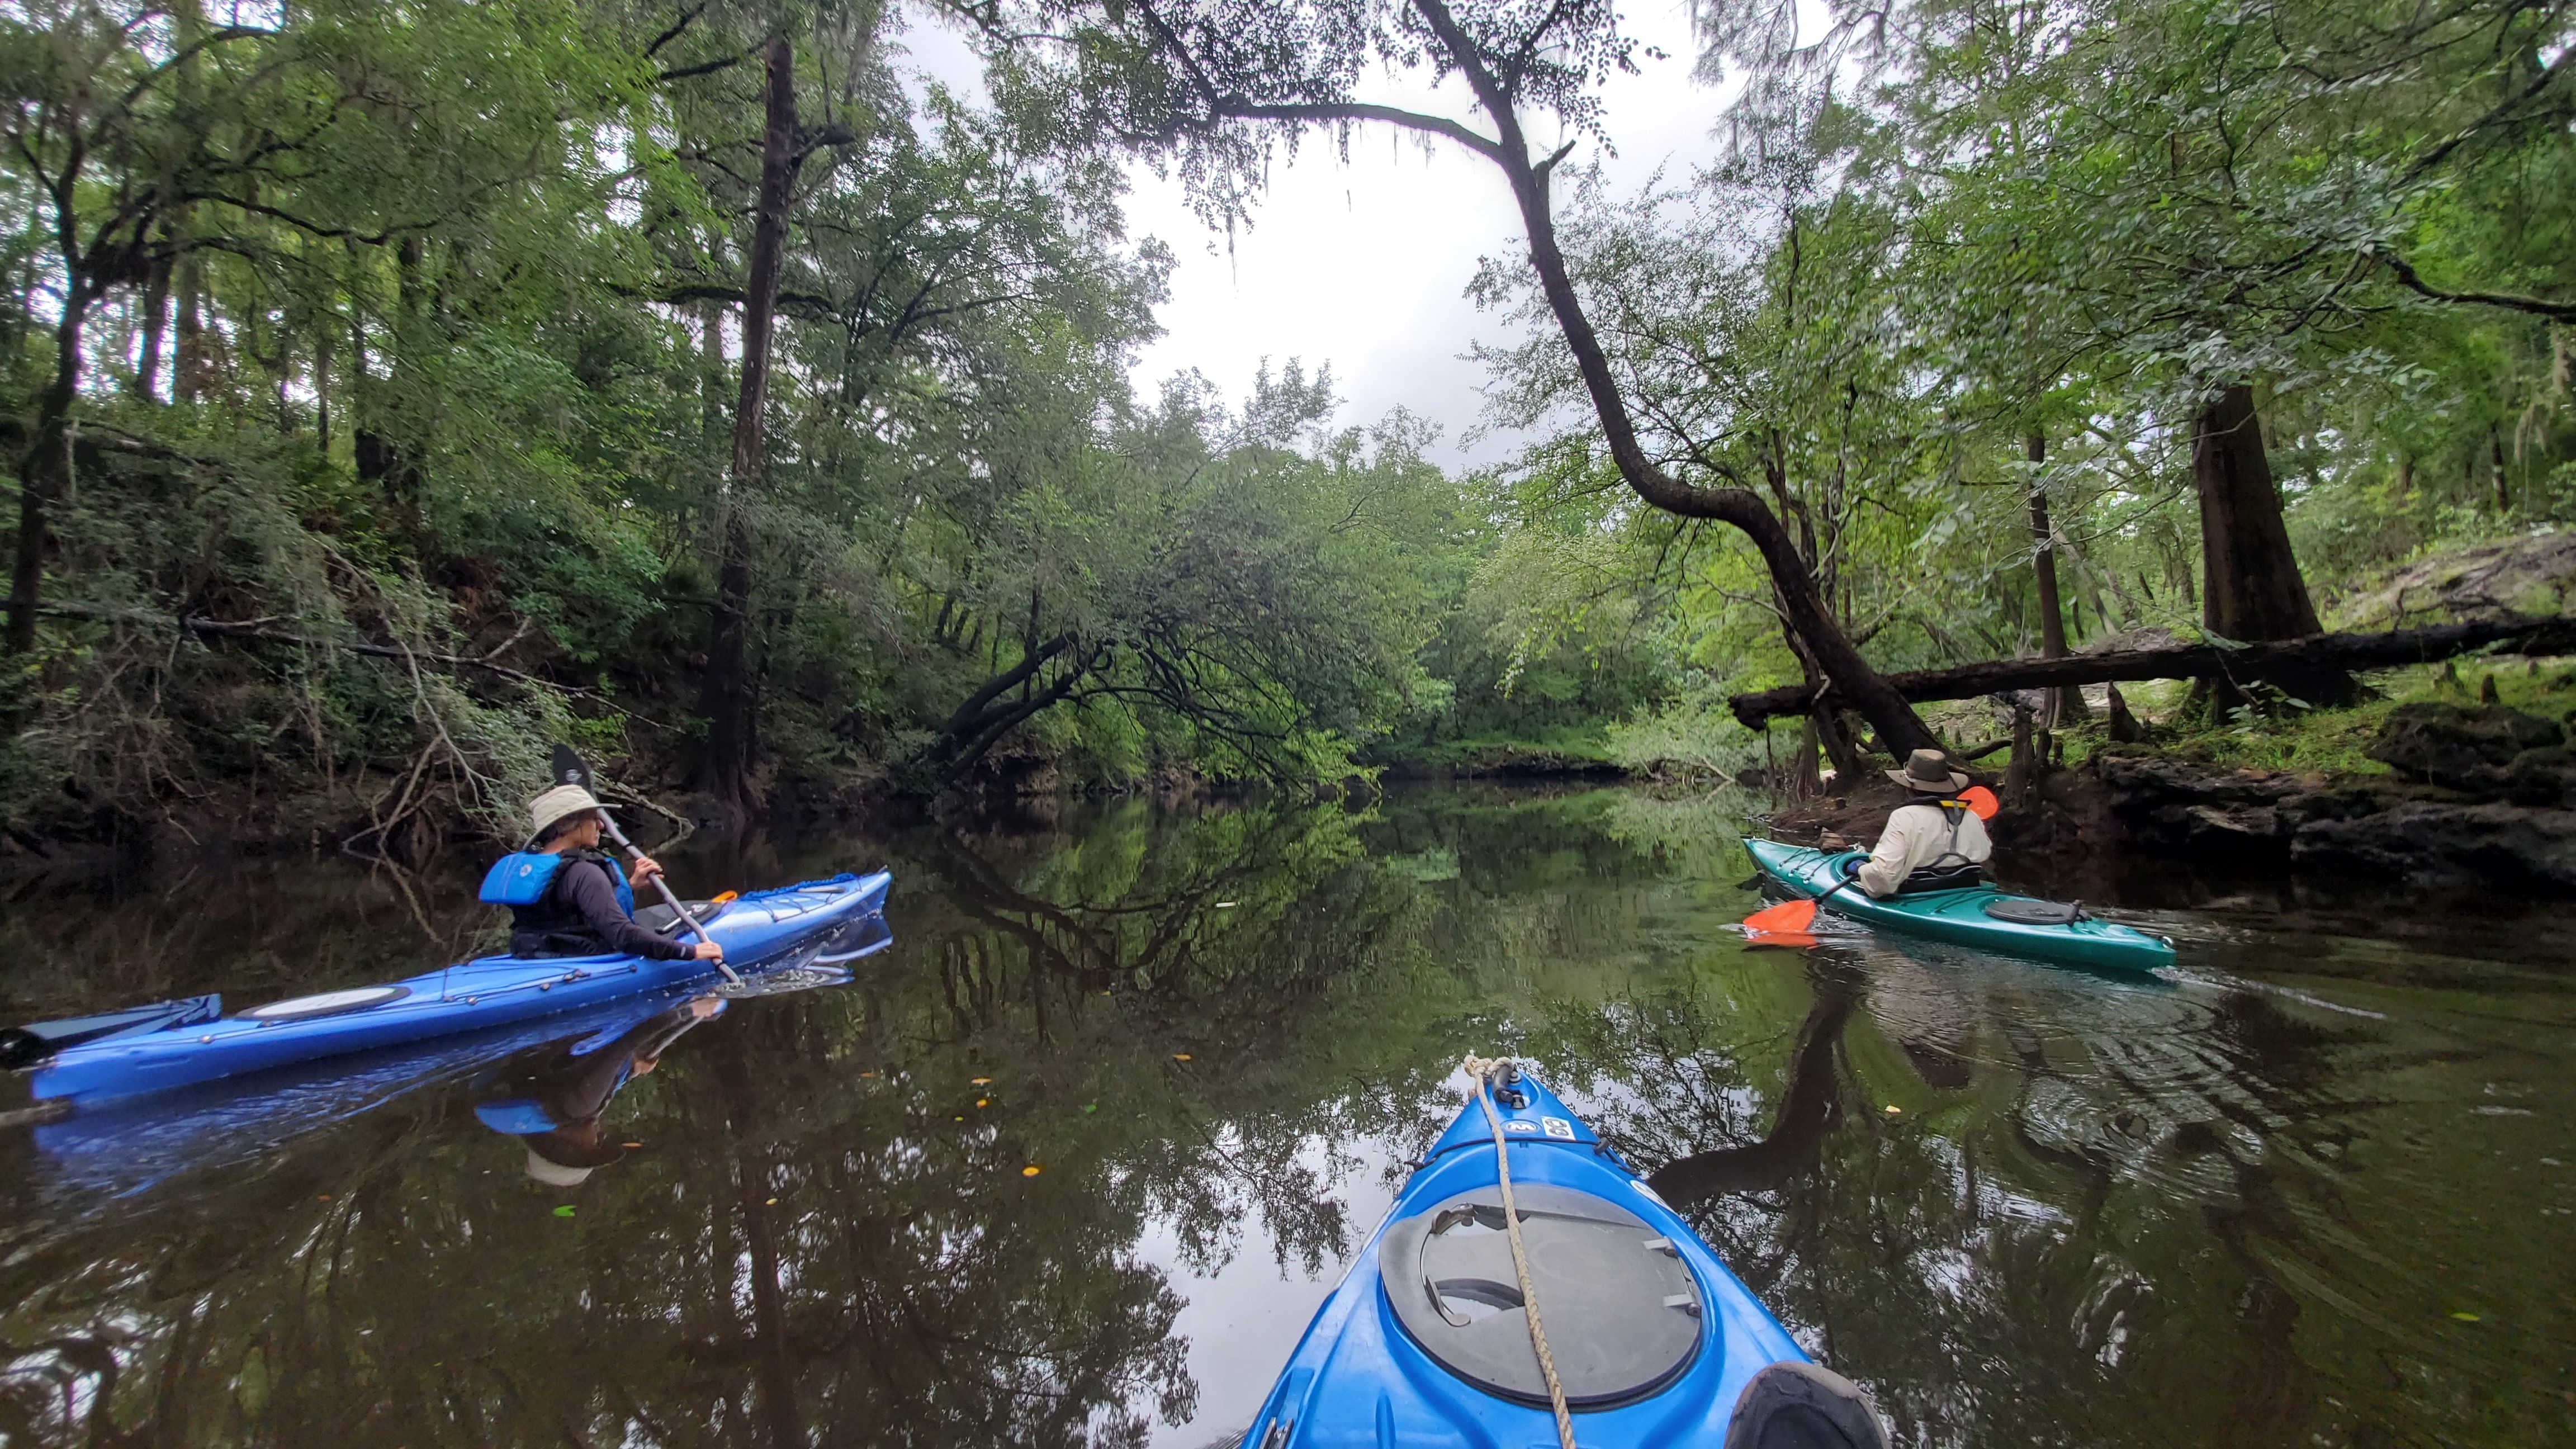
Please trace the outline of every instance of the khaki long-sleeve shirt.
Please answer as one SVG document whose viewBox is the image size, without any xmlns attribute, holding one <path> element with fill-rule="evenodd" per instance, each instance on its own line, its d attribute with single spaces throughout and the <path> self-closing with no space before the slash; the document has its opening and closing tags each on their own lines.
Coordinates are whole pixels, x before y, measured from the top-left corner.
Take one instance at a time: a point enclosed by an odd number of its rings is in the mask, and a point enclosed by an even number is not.
<svg viewBox="0 0 2576 1449">
<path fill-rule="evenodd" d="M 1984 863 L 1992 856 L 1992 845 L 1983 822 L 1966 806 L 1915 803 L 1894 810 L 1869 859 L 1860 866 L 1857 883 L 1871 896 L 1881 898 L 1895 894 L 1902 881 L 1916 869 L 1943 863 Z"/>
</svg>

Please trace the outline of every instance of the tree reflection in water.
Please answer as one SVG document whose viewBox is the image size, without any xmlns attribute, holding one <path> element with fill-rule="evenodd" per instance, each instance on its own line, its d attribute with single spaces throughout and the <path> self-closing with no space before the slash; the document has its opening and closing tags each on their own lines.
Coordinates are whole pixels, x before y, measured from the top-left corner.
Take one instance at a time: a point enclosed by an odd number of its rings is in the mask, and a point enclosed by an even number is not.
<svg viewBox="0 0 2576 1449">
<path fill-rule="evenodd" d="M 236 1151 L 119 1201 L 40 1191 L 49 1167 L 23 1133 L 9 1140 L 21 1208 L 0 1231 L 0 1435 L 17 1444 L 1198 1445 L 1259 1385 L 1202 1380 L 1189 1337 L 1264 1318 L 1264 1299 L 1183 1325 L 1190 1298 L 1277 1284 L 1288 1336 L 1370 1226 L 1364 1211 L 1456 1109 L 1449 1072 L 1466 1049 L 1531 1055 L 1820 1355 L 1870 1384 L 1913 1444 L 2273 1444 L 2357 1438 L 2536 1443 L 2565 1421 L 2566 1351 L 2527 1360 L 2448 1314 L 2457 1299 L 2537 1328 L 2569 1276 L 2521 1226 L 2550 1201 L 2485 1169 L 2526 1119 L 2462 1113 L 2479 1088 L 2564 1110 L 2569 1052 L 2543 1033 L 2485 1047 L 2463 1021 L 2563 1018 L 2560 990 L 2483 966 L 2473 1010 L 2376 987 L 2374 1016 L 2264 990 L 2114 981 L 1864 938 L 1797 955 L 1747 952 L 1726 928 L 1750 904 L 1722 822 L 1617 792 L 1551 799 L 1464 790 L 1356 807 L 1097 805 L 1005 829 L 916 828 L 886 842 L 755 842 L 760 879 L 890 858 L 897 943 L 839 990 L 745 1001 L 681 1039 L 601 1115 L 602 1139 L 643 1144 L 569 1191 L 531 1184 L 517 1143 L 477 1124 L 472 1083 L 436 1084 L 246 1160 Z M 225 985 L 237 964 L 146 896 L 123 924 L 168 948 L 152 979 L 175 990 Z M 382 902 L 336 926 L 298 949 L 357 960 Z M 2503 1187 L 2464 1205 L 2456 1184 L 2480 1169 Z M 256 903 L 256 871 L 225 889 Z"/>
</svg>

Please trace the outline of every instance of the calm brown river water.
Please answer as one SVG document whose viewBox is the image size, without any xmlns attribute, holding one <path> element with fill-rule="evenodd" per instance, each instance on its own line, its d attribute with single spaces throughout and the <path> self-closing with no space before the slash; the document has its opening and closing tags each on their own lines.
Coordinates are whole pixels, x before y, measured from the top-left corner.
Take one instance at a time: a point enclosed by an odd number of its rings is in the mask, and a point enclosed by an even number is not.
<svg viewBox="0 0 2576 1449">
<path fill-rule="evenodd" d="M 841 986 L 738 1002 L 708 1021 L 585 1022 L 657 1064 L 607 1101 L 601 1164 L 569 1188 L 532 1180 L 526 1151 L 474 1110 L 518 1093 L 589 1091 L 543 1043 L 498 1062 L 431 1062 L 178 1112 L 0 1128 L 0 1439 L 12 1444 L 201 1446 L 1202 1445 L 1241 1425 L 1418 1150 L 1455 1110 L 1459 1055 L 1507 1048 L 1528 1058 L 1659 1184 L 1814 1354 L 1873 1388 L 1904 1443 L 1927 1445 L 2533 1445 L 2576 1438 L 2576 930 L 2550 910 L 2430 918 L 2392 902 L 2288 910 L 2273 893 L 2133 916 L 2179 938 L 2182 966 L 2163 979 L 2115 978 L 1860 935 L 1802 954 L 1747 950 L 1730 924 L 1758 903 L 1724 811 L 1612 790 L 1552 796 L 1441 788 L 1358 807 L 1084 805 L 1006 827 L 683 847 L 665 858 L 700 891 L 890 864 L 895 942 Z M 491 937 L 471 860 L 422 882 L 302 858 L 163 871 L 123 898 L 27 893 L 0 906 L 10 1020 L 221 987 L 235 1003 L 426 970 Z"/>
</svg>

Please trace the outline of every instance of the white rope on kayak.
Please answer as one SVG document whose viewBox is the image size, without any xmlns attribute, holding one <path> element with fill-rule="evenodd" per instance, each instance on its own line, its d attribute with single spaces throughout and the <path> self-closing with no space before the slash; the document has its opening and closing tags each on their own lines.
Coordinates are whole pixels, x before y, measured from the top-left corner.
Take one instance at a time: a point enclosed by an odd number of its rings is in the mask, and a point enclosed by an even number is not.
<svg viewBox="0 0 2576 1449">
<path fill-rule="evenodd" d="M 1527 1261 L 1508 1163 L 1506 1135 L 1491 1095 L 1491 1078 L 1508 1065 L 1508 1059 L 1485 1059 L 1468 1054 L 1462 1066 L 1476 1082 L 1478 1100 L 1493 1134 L 1500 1187 L 1509 1244 L 1532 1342 L 1548 1390 L 1561 1449 L 1577 1449 L 1570 1414 L 1542 1327 L 1539 1304 Z"/>
</svg>

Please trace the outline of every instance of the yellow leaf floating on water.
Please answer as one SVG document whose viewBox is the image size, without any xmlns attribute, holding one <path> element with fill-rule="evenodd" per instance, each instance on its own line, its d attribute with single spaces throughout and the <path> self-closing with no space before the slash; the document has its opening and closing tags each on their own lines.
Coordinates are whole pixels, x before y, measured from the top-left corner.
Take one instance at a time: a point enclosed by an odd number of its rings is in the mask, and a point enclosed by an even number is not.
<svg viewBox="0 0 2576 1449">
<path fill-rule="evenodd" d="M 1029 1164 L 1022 1169 L 1022 1176 L 1027 1177 L 1034 1177 L 1041 1174 L 1041 1166 L 1034 1164 Z"/>
<path fill-rule="evenodd" d="M 977 1077 L 970 1080 L 970 1085 L 980 1086 L 978 1087 L 989 1085 L 993 1079 L 986 1077 Z"/>
<path fill-rule="evenodd" d="M 989 1098 L 978 1098 L 975 1104 L 978 1108 L 983 1108 L 989 1105 Z"/>
<path fill-rule="evenodd" d="M 622 1148 L 631 1149 L 641 1149 L 645 1144 L 640 1141 L 626 1141 L 621 1144 Z"/>
<path fill-rule="evenodd" d="M 1173 1053 L 1173 1059 L 1177 1061 L 1187 1062 L 1192 1060 L 1191 1054 L 1187 1053 Z"/>
<path fill-rule="evenodd" d="M 1885 1112 L 1890 1115 L 1894 1115 L 1901 1114 L 1902 1108 L 1892 1104 L 1885 1107 Z"/>
<path fill-rule="evenodd" d="M 2455 1320 L 2474 1323 L 2482 1321 L 2480 1315 L 2464 1311 L 2454 1311 L 2449 1315 Z"/>
<path fill-rule="evenodd" d="M 771 1197 L 766 1200 L 766 1205 L 776 1205 L 780 1200 L 775 1197 Z"/>
</svg>

